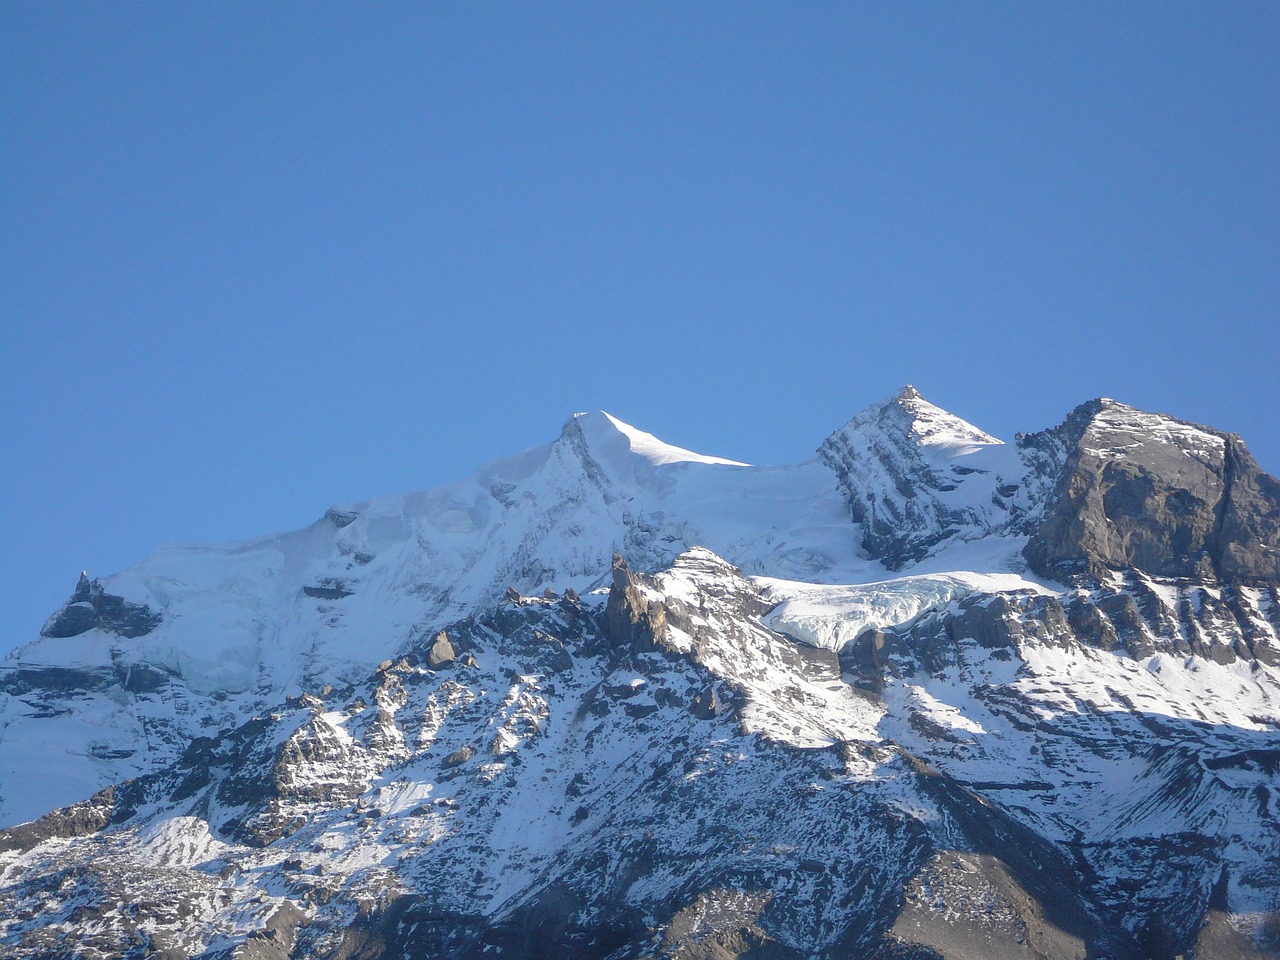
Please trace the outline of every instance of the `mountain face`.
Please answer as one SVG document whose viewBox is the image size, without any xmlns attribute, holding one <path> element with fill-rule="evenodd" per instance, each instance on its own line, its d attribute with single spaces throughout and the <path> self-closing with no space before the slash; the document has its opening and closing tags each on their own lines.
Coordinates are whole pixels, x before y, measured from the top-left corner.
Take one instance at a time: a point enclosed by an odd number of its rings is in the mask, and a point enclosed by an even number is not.
<svg viewBox="0 0 1280 960">
<path fill-rule="evenodd" d="M 554 442 L 499 462 L 448 488 L 335 508 L 307 529 L 219 547 L 170 546 L 116 576 L 82 580 L 36 639 L 6 659 L 0 678 L 0 956 L 219 958 L 536 957 L 823 958 L 827 959 L 1280 957 L 1280 483 L 1259 470 L 1238 437 L 1100 399 L 1077 407 L 1060 426 L 1004 443 L 906 390 L 852 418 L 801 465 L 761 468 L 680 450 L 602 413 L 574 416 Z"/>
<path fill-rule="evenodd" d="M 1265 583 L 1280 580 L 1280 555 L 1274 533 L 1280 520 L 1280 483 L 1260 470 L 1238 437 L 1136 410 L 1108 399 L 1080 405 L 1056 430 L 1021 440 L 1023 446 L 1065 450 L 1066 457 L 1054 483 L 1053 500 L 1026 551 L 1033 568 L 1047 576 L 1082 568 L 1096 575 L 1103 569 L 1136 568 L 1165 577 L 1217 578 L 1224 581 Z"/>
<path fill-rule="evenodd" d="M 1029 471 L 1015 449 L 928 402 L 910 385 L 899 394 L 862 412 L 823 443 L 818 454 L 837 476 L 854 521 L 861 527 L 864 550 L 894 571 L 921 560 L 946 541 L 978 539 L 1013 526 L 1033 505 L 1019 481 Z"/>
</svg>

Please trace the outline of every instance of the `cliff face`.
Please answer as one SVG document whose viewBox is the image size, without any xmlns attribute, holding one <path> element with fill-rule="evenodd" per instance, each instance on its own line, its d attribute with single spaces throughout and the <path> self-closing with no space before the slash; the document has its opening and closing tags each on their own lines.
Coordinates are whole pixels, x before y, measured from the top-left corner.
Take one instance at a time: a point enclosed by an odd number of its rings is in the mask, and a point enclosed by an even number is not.
<svg viewBox="0 0 1280 960">
<path fill-rule="evenodd" d="M 1163 577 L 1210 578 L 1233 582 L 1259 583 L 1280 580 L 1280 482 L 1262 472 L 1238 437 L 1102 400 L 1081 405 L 1058 429 L 1023 439 L 1024 448 L 1063 448 L 1067 454 L 1039 524 L 1024 552 L 1033 569 L 1050 578 L 1132 568 Z"/>
</svg>

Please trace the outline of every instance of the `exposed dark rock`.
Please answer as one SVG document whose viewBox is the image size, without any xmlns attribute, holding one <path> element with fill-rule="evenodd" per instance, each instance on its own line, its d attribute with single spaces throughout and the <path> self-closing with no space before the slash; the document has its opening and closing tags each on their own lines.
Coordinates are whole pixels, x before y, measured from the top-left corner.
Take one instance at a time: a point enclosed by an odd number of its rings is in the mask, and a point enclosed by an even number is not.
<svg viewBox="0 0 1280 960">
<path fill-rule="evenodd" d="M 697 696 L 690 705 L 690 712 L 699 719 L 706 720 L 715 719 L 719 706 L 714 687 L 708 687 Z"/>
<path fill-rule="evenodd" d="M 68 604 L 47 623 L 42 632 L 46 636 L 58 638 L 69 638 L 88 631 L 98 625 L 98 613 L 91 603 L 83 601 Z"/>
<path fill-rule="evenodd" d="M 116 677 L 115 672 L 105 669 L 94 670 L 66 667 L 39 667 L 31 666 L 0 673 L 0 691 L 15 696 L 23 696 L 32 693 L 63 696 L 80 694 L 103 690 L 111 686 Z"/>
<path fill-rule="evenodd" d="M 1127 593 L 1115 593 L 1100 598 L 1097 603 L 1100 612 L 1109 619 L 1119 640 L 1131 656 L 1140 659 L 1151 655 L 1155 650 L 1152 635 L 1143 618 L 1133 597 Z"/>
<path fill-rule="evenodd" d="M 333 578 L 327 578 L 318 585 L 307 585 L 303 587 L 304 594 L 312 598 L 330 600 L 337 600 L 352 595 L 352 591 L 346 582 Z"/>
<path fill-rule="evenodd" d="M 342 511 L 335 508 L 331 508 L 324 514 L 324 519 L 330 522 L 336 527 L 340 529 L 349 525 L 357 519 L 358 513 L 351 511 Z"/>
<path fill-rule="evenodd" d="M 961 604 L 959 612 L 952 618 L 952 630 L 956 639 L 971 638 L 986 648 L 1015 647 L 1024 636 L 1024 626 L 1022 621 L 1014 615 L 1013 604 L 1005 595 L 997 595 L 989 599 L 969 600 Z"/>
<path fill-rule="evenodd" d="M 908 652 L 896 633 L 868 627 L 853 642 L 840 653 L 842 672 L 853 682 L 865 689 L 877 693 L 883 688 L 886 677 L 901 675 L 895 660 Z"/>
<path fill-rule="evenodd" d="M 1220 514 L 1210 549 L 1219 578 L 1227 581 L 1254 582 L 1280 580 L 1280 481 L 1261 470 L 1238 437 L 1229 433 L 1225 436 L 1224 493 L 1219 505 Z"/>
<path fill-rule="evenodd" d="M 1034 595 L 1018 597 L 1014 608 L 1020 612 L 1024 625 L 1024 636 L 1040 644 L 1067 648 L 1077 641 L 1061 603 L 1055 596 Z"/>
<path fill-rule="evenodd" d="M 1122 650 L 1139 660 L 1159 651 L 1182 657 L 1193 656 L 1220 663 L 1276 657 L 1267 618 L 1241 590 L 1224 589 L 1221 598 L 1192 581 L 1162 582 L 1160 589 L 1179 598 L 1172 609 L 1152 586 L 1135 576 L 1127 580 L 1124 592 L 1099 588 L 1089 597 L 1075 596 L 1065 609 L 1055 596 L 1018 593 L 967 596 L 944 610 L 929 613 L 893 633 L 866 630 L 841 653 L 841 662 L 849 681 L 875 693 L 885 676 L 910 672 L 912 657 L 924 668 L 936 672 L 961 663 L 960 646 L 973 641 L 1001 658 L 1029 643 L 1069 648 L 1073 643 L 1105 650 Z"/>
<path fill-rule="evenodd" d="M 179 676 L 168 668 L 145 663 L 134 663 L 125 665 L 117 664 L 112 668 L 116 682 L 126 691 L 133 694 L 145 694 L 157 692 Z"/>
<path fill-rule="evenodd" d="M 1072 630 L 1079 639 L 1087 645 L 1110 651 L 1120 645 L 1120 639 L 1112 622 L 1096 605 L 1082 598 L 1076 597 L 1066 608 L 1067 619 Z"/>
<path fill-rule="evenodd" d="M 66 605 L 47 622 L 42 631 L 43 636 L 54 638 L 70 638 L 96 628 L 117 634 L 126 638 L 135 638 L 148 634 L 160 624 L 162 617 L 144 604 L 132 603 L 119 596 L 107 594 L 97 579 L 90 581 L 86 574 L 82 573 L 74 593 Z"/>
<path fill-rule="evenodd" d="M 1228 610 L 1240 628 L 1243 642 L 1247 647 L 1249 655 L 1241 654 L 1243 659 L 1252 658 L 1269 665 L 1280 664 L 1280 647 L 1273 638 L 1280 633 L 1275 626 L 1274 619 L 1268 618 L 1255 601 L 1241 588 L 1229 587 L 1223 591 L 1223 599 Z M 1275 601 L 1268 597 L 1267 606 L 1269 610 L 1275 611 Z"/>
<path fill-rule="evenodd" d="M 0 852 L 13 850 L 26 851 L 49 839 L 78 837 L 98 832 L 111 823 L 117 806 L 117 787 L 109 786 L 87 800 L 49 813 L 35 821 L 0 830 Z"/>
<path fill-rule="evenodd" d="M 305 913 L 292 903 L 285 900 L 267 919 L 262 929 L 251 932 L 242 943 L 231 950 L 231 960 L 288 960 L 292 956 L 297 939 L 297 927 L 307 919 Z"/>
<path fill-rule="evenodd" d="M 474 747 L 468 745 L 462 747 L 448 755 L 441 763 L 446 768 L 451 768 L 463 765 L 472 758 L 475 752 Z"/>
</svg>

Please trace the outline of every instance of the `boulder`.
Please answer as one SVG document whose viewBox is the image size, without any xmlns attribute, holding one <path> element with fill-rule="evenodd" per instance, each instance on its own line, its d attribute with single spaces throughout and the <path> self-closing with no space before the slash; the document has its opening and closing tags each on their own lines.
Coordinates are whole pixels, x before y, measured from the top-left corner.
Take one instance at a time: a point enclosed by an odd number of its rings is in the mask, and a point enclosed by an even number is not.
<svg viewBox="0 0 1280 960">
<path fill-rule="evenodd" d="M 690 712 L 697 718 L 703 720 L 711 720 L 716 716 L 719 706 L 714 687 L 709 686 L 694 699 L 690 706 Z"/>
<path fill-rule="evenodd" d="M 428 666 L 433 669 L 438 669 L 454 661 L 457 655 L 455 650 L 445 631 L 442 630 L 435 635 L 427 657 Z"/>
</svg>

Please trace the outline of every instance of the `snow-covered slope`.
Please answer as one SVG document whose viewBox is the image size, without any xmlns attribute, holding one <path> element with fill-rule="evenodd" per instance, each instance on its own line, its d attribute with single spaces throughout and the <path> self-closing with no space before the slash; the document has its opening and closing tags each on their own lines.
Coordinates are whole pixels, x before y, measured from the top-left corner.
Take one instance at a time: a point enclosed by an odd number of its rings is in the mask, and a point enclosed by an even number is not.
<svg viewBox="0 0 1280 960">
<path fill-rule="evenodd" d="M 858 540 L 831 475 L 817 460 L 788 467 L 753 467 L 672 447 L 602 412 L 570 418 L 556 441 L 484 467 L 472 478 L 438 490 L 386 497 L 333 509 L 306 529 L 226 546 L 168 546 L 124 572 L 93 583 L 100 594 L 139 612 L 148 629 L 119 631 L 117 620 L 95 618 L 84 602 L 73 602 L 53 617 L 45 635 L 10 656 L 0 672 L 0 793 L 0 823 L 23 820 L 174 759 L 193 735 L 237 723 L 290 694 L 358 677 L 411 642 L 503 596 L 509 586 L 528 595 L 550 588 L 587 592 L 607 581 L 611 554 L 619 550 L 641 569 L 656 569 L 693 545 L 707 545 L 750 571 L 817 580 L 857 578 L 878 566 L 859 557 Z M 27 731 L 38 729 L 50 752 L 38 755 L 30 751 Z M 69 694 L 78 700 L 73 712 L 59 704 Z"/>
<path fill-rule="evenodd" d="M 1021 481 L 1028 469 L 1016 447 L 1005 444 L 963 420 L 929 403 L 911 386 L 860 413 L 823 443 L 818 453 L 837 475 L 855 520 L 862 526 L 866 548 L 895 570 L 925 558 L 942 543 L 978 539 L 1008 527 L 1011 518 L 1020 518 L 1030 508 Z"/>
<path fill-rule="evenodd" d="M 0 955 L 189 957 L 380 956 L 808 956 L 873 958 L 1275 956 L 1280 921 L 1280 572 L 1280 484 L 1257 469 L 1236 437 L 1100 399 L 1077 407 L 1060 426 L 1004 444 L 907 389 L 852 419 L 803 464 L 760 468 L 678 449 L 602 413 L 572 417 L 556 441 L 493 464 L 451 487 L 335 508 L 307 529 L 232 545 L 167 547 L 119 575 L 81 582 L 39 637 L 0 666 L 0 814 L 8 825 L 66 808 L 0 834 Z"/>
<path fill-rule="evenodd" d="M 121 956 L 131 947 L 206 957 L 343 956 L 356 943 L 370 956 L 738 956 L 755 946 L 779 957 L 975 956 L 956 948 L 979 937 L 986 957 L 1165 957 L 1164 947 L 1193 948 L 1219 907 L 1244 956 L 1266 956 L 1267 925 L 1279 905 L 1280 811 L 1274 808 L 1280 678 L 1273 667 L 1100 650 L 1035 606 L 1046 594 L 1000 594 L 1001 616 L 984 619 L 992 597 L 976 594 L 932 608 L 885 651 L 875 697 L 854 682 L 872 676 L 866 665 L 796 643 L 762 625 L 760 588 L 709 551 L 692 550 L 654 578 L 615 568 L 607 606 L 563 596 L 507 601 L 476 617 L 424 641 L 354 685 L 297 697 L 235 730 L 195 742 L 172 767 L 36 823 L 0 834 L 0 941 L 22 956 Z"/>
</svg>

